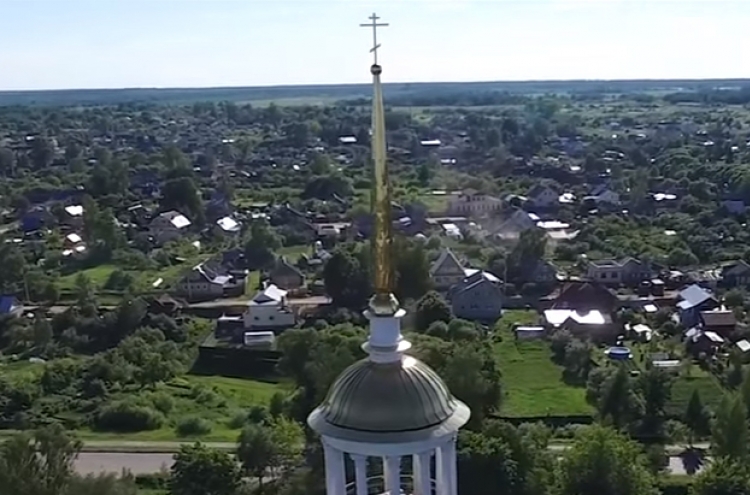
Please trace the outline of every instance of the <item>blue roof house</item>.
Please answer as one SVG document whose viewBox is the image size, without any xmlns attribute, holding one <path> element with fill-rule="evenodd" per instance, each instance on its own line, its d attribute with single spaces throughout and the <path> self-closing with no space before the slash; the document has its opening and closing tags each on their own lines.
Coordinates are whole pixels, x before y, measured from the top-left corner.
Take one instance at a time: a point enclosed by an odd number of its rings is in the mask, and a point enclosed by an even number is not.
<svg viewBox="0 0 750 495">
<path fill-rule="evenodd" d="M 9 295 L 2 295 L 0 298 L 0 316 L 18 316 L 22 310 L 22 306 L 18 302 L 15 296 Z"/>
<path fill-rule="evenodd" d="M 680 301 L 677 303 L 677 307 L 681 324 L 686 328 L 690 328 L 699 325 L 700 321 L 700 312 L 714 309 L 718 306 L 718 302 L 712 293 L 696 284 L 694 284 L 682 290 L 679 294 Z"/>
</svg>

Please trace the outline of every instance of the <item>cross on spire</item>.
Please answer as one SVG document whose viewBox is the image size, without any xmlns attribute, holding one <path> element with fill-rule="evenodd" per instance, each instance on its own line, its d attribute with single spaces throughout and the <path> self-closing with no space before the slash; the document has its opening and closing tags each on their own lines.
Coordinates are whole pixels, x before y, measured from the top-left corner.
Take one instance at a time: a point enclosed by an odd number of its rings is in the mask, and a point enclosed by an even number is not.
<svg viewBox="0 0 750 495">
<path fill-rule="evenodd" d="M 389 25 L 386 23 L 380 23 L 376 22 L 380 19 L 374 12 L 369 18 L 373 22 L 366 24 L 360 24 L 360 27 L 368 27 L 372 28 L 373 32 L 373 47 L 370 51 L 374 56 L 374 65 L 378 65 L 377 56 L 377 51 L 380 47 L 377 41 L 377 27 L 386 27 Z"/>
</svg>

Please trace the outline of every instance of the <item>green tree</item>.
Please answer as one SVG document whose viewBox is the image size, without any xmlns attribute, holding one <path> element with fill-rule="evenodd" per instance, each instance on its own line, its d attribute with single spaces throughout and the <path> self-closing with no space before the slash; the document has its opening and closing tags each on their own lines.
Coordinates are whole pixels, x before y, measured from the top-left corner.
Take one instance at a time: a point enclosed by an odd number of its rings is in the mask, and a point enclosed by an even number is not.
<svg viewBox="0 0 750 495">
<path fill-rule="evenodd" d="M 274 455 L 272 461 L 278 476 L 284 476 L 294 468 L 299 466 L 303 459 L 303 455 L 305 443 L 305 436 L 304 431 L 301 425 L 295 421 L 282 416 L 272 419 L 269 424 L 274 447 Z"/>
<path fill-rule="evenodd" d="M 263 425 L 256 424 L 246 426 L 241 433 L 238 441 L 237 456 L 241 463 L 244 471 L 249 475 L 256 477 L 261 487 L 263 486 L 263 479 L 269 475 L 269 471 L 274 470 L 276 477 L 284 476 L 293 468 L 299 465 L 303 458 L 304 440 L 304 432 L 299 423 L 284 417 L 278 417 Z"/>
<path fill-rule="evenodd" d="M 476 495 L 501 495 L 518 493 L 520 483 L 510 448 L 501 438 L 493 438 L 481 433 L 469 431 L 461 431 L 459 435 L 457 450 L 458 492 Z"/>
<path fill-rule="evenodd" d="M 169 482 L 171 495 L 234 495 L 240 485 L 241 477 L 238 465 L 229 454 L 215 449 L 210 449 L 199 443 L 189 446 L 182 446 L 179 453 L 175 454 Z"/>
<path fill-rule="evenodd" d="M 6 148 L 0 147 L 0 172 L 5 178 L 9 175 L 13 175 L 14 170 L 15 166 L 15 157 L 14 153 L 10 150 Z"/>
<path fill-rule="evenodd" d="M 258 479 L 258 483 L 262 490 L 264 477 L 266 477 L 274 459 L 276 446 L 272 435 L 269 428 L 258 424 L 253 424 L 245 427 L 238 438 L 237 457 L 240 462 L 245 473 Z"/>
<path fill-rule="evenodd" d="M 746 412 L 750 419 L 750 370 L 747 370 L 744 375 L 740 390 L 740 395 L 745 406 Z"/>
<path fill-rule="evenodd" d="M 566 376 L 582 383 L 585 383 L 590 371 L 593 367 L 592 360 L 594 348 L 589 342 L 584 342 L 577 339 L 573 339 L 566 344 L 564 358 L 564 363 Z"/>
<path fill-rule="evenodd" d="M 687 426 L 692 434 L 690 438 L 690 442 L 692 445 L 692 438 L 707 435 L 710 431 L 710 420 L 708 412 L 701 399 L 699 391 L 696 387 L 692 393 L 686 408 L 684 419 Z"/>
<path fill-rule="evenodd" d="M 369 274 L 358 258 L 346 250 L 342 249 L 337 249 L 326 263 L 323 272 L 323 276 L 326 292 L 332 299 L 335 305 L 355 309 L 362 309 L 371 293 L 371 286 Z"/>
<path fill-rule="evenodd" d="M 421 243 L 412 241 L 408 242 L 404 239 L 399 238 L 395 243 L 393 247 L 394 259 L 394 266 L 397 276 L 395 293 L 400 300 L 413 299 L 417 299 L 425 295 L 429 289 L 431 284 L 430 269 L 426 251 Z"/>
<path fill-rule="evenodd" d="M 523 231 L 520 236 L 518 242 L 509 254 L 506 261 L 507 278 L 511 281 L 519 279 L 523 274 L 523 270 L 528 268 L 543 258 L 546 251 L 547 239 L 545 232 L 541 229 L 534 228 Z M 502 278 L 504 274 L 495 274 Z"/>
<path fill-rule="evenodd" d="M 0 495 L 58 495 L 66 490 L 74 473 L 73 463 L 83 444 L 68 435 L 60 425 L 54 425 L 31 433 L 22 433 L 14 435 L 0 445 Z"/>
<path fill-rule="evenodd" d="M 71 480 L 66 490 L 62 495 L 138 495 L 139 491 L 134 478 L 132 475 L 124 475 L 120 477 L 110 474 L 101 474 L 96 476 L 92 475 L 88 475 L 84 477 L 74 476 Z"/>
<path fill-rule="evenodd" d="M 454 392 L 457 397 L 468 405 L 472 411 L 471 425 L 480 425 L 485 418 L 500 406 L 502 393 L 499 370 L 490 345 L 484 341 L 471 343 L 461 342 L 451 342 L 446 354 L 441 357 L 441 362 L 430 363 L 426 360 L 427 364 L 433 365 L 433 367 L 444 380 L 449 389 Z"/>
<path fill-rule="evenodd" d="M 274 251 L 281 247 L 281 242 L 279 238 L 267 222 L 263 221 L 254 221 L 251 225 L 245 241 L 244 247 L 245 255 L 249 268 L 254 269 L 266 268 L 272 265 L 275 258 Z"/>
<path fill-rule="evenodd" d="M 750 472 L 745 464 L 738 460 L 723 458 L 718 458 L 710 463 L 695 479 L 690 490 L 690 495 L 747 495 L 750 491 Z"/>
<path fill-rule="evenodd" d="M 161 207 L 165 210 L 176 210 L 186 215 L 194 223 L 201 225 L 205 222 L 205 214 L 199 190 L 191 177 L 177 177 L 166 181 L 162 189 Z"/>
<path fill-rule="evenodd" d="M 658 435 L 662 433 L 662 428 L 666 415 L 665 408 L 670 399 L 671 395 L 672 377 L 665 371 L 658 368 L 652 367 L 638 377 L 637 386 L 638 390 L 643 398 L 643 422 L 642 427 L 645 432 L 652 435 Z"/>
<path fill-rule="evenodd" d="M 625 367 L 621 365 L 614 374 L 606 380 L 604 384 L 601 397 L 597 404 L 599 415 L 602 420 L 613 425 L 618 429 L 624 428 L 630 424 L 641 415 L 642 407 L 641 399 L 635 390 L 631 379 Z"/>
<path fill-rule="evenodd" d="M 747 460 L 748 450 L 748 434 L 747 415 L 744 404 L 739 396 L 725 395 L 716 411 L 711 433 L 711 451 L 716 458 L 723 457 L 739 461 Z"/>
<path fill-rule="evenodd" d="M 647 462 L 638 445 L 613 429 L 599 425 L 593 425 L 579 434 L 559 464 L 558 475 L 559 495 L 581 495 L 604 494 L 633 495 L 656 495 L 658 491 L 653 477 L 649 471 Z"/>
<path fill-rule="evenodd" d="M 449 322 L 452 316 L 451 308 L 442 296 L 435 291 L 431 291 L 426 294 L 417 302 L 415 314 L 415 325 L 417 330 L 421 331 L 425 331 L 429 328 L 431 324 L 437 321 Z"/>
</svg>

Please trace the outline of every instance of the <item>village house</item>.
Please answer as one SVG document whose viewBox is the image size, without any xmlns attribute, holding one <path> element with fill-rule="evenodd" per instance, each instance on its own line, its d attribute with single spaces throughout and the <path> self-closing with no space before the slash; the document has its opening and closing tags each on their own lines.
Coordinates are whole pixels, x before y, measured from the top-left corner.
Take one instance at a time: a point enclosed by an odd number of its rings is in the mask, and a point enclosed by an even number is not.
<svg viewBox="0 0 750 495">
<path fill-rule="evenodd" d="M 726 287 L 741 287 L 750 286 L 750 264 L 749 264 L 743 260 L 740 260 L 726 265 L 721 268 L 720 276 L 721 278 L 721 284 Z"/>
<path fill-rule="evenodd" d="M 54 225 L 55 221 L 54 217 L 47 207 L 43 206 L 36 206 L 22 215 L 20 221 L 22 232 L 31 232 Z"/>
<path fill-rule="evenodd" d="M 207 262 L 194 267 L 184 276 L 177 283 L 174 291 L 177 296 L 184 297 L 190 302 L 232 296 L 241 296 L 244 292 L 246 273 L 230 273 L 220 267 L 210 266 Z"/>
<path fill-rule="evenodd" d="M 450 291 L 450 300 L 453 313 L 456 317 L 471 320 L 486 322 L 493 322 L 502 316 L 504 293 L 501 281 L 494 275 L 488 272 L 475 270 L 471 274 L 452 287 Z"/>
<path fill-rule="evenodd" d="M 715 354 L 720 347 L 725 343 L 725 339 L 717 333 L 710 331 L 706 331 L 698 327 L 691 327 L 684 333 L 683 337 L 687 345 L 688 350 L 695 355 L 702 353 L 709 355 Z"/>
<path fill-rule="evenodd" d="M 542 209 L 546 209 L 555 207 L 559 205 L 559 199 L 560 195 L 553 189 L 550 187 L 545 185 L 537 184 L 531 189 L 527 195 L 527 205 L 531 207 Z"/>
<path fill-rule="evenodd" d="M 63 215 L 61 219 L 61 224 L 75 227 L 81 227 L 83 224 L 83 219 L 84 209 L 82 205 L 70 205 L 63 208 Z"/>
<path fill-rule="evenodd" d="M 571 309 L 578 310 L 585 313 L 591 310 L 596 310 L 604 313 L 611 314 L 620 308 L 620 302 L 616 294 L 608 288 L 603 285 L 593 281 L 569 281 L 561 288 L 559 293 L 552 304 L 551 309 Z"/>
<path fill-rule="evenodd" d="M 604 286 L 595 282 L 570 281 L 565 284 L 550 308 L 543 313 L 546 325 L 552 330 L 564 328 L 580 338 L 587 338 L 599 342 L 605 342 L 612 341 L 622 330 L 613 316 L 620 306 L 620 302 L 617 295 Z"/>
<path fill-rule="evenodd" d="M 678 293 L 680 301 L 676 304 L 680 323 L 686 328 L 691 328 L 700 324 L 700 312 L 712 310 L 718 307 L 719 303 L 711 292 L 696 284 L 692 284 Z"/>
<path fill-rule="evenodd" d="M 280 289 L 272 284 L 258 292 L 249 303 L 246 311 L 243 315 L 243 325 L 245 330 L 266 330 L 279 331 L 294 326 L 296 322 L 296 318 L 294 313 L 289 306 L 287 298 L 287 291 Z"/>
<path fill-rule="evenodd" d="M 20 316 L 23 312 L 23 305 L 19 303 L 18 299 L 12 295 L 2 295 L 0 298 L 0 316 L 11 316 L 16 317 Z"/>
<path fill-rule="evenodd" d="M 503 201 L 499 198 L 488 195 L 472 190 L 466 190 L 462 194 L 450 196 L 447 214 L 451 216 L 466 216 L 475 217 L 488 216 L 503 209 Z"/>
<path fill-rule="evenodd" d="M 430 276 L 432 280 L 434 288 L 439 291 L 446 291 L 463 280 L 467 275 L 466 270 L 453 252 L 448 248 L 444 248 L 436 260 L 431 266 L 430 271 Z"/>
<path fill-rule="evenodd" d="M 499 223 L 492 231 L 493 236 L 498 238 L 507 240 L 518 239 L 521 233 L 531 229 L 537 229 L 537 225 L 538 217 L 532 216 L 528 213 L 519 209 L 517 209 L 504 220 Z"/>
<path fill-rule="evenodd" d="M 583 198 L 583 202 L 593 202 L 597 207 L 606 206 L 615 206 L 620 204 L 620 195 L 616 192 L 609 188 L 609 186 L 605 184 L 600 184 L 591 189 L 588 195 Z"/>
<path fill-rule="evenodd" d="M 217 191 L 215 191 L 205 205 L 206 217 L 209 221 L 214 221 L 226 217 L 231 217 L 233 213 L 233 208 L 228 198 L 223 194 Z"/>
<path fill-rule="evenodd" d="M 725 307 L 721 307 L 708 311 L 700 311 L 700 318 L 701 328 L 705 331 L 709 331 L 714 332 L 726 339 L 730 337 L 735 330 L 737 325 L 737 320 L 733 311 Z"/>
<path fill-rule="evenodd" d="M 189 219 L 179 212 L 172 210 L 157 215 L 151 222 L 149 229 L 156 245 L 162 245 L 168 242 L 181 238 L 187 231 L 191 223 Z"/>
<path fill-rule="evenodd" d="M 647 261 L 643 261 L 630 257 L 619 261 L 610 259 L 606 260 L 590 260 L 587 267 L 587 277 L 591 280 L 607 285 L 618 285 L 637 286 L 642 282 L 649 280 L 657 275 L 654 265 Z"/>
<path fill-rule="evenodd" d="M 227 216 L 223 217 L 216 221 L 217 226 L 226 234 L 231 235 L 239 234 L 241 231 L 241 224 L 231 216 Z"/>
<path fill-rule="evenodd" d="M 558 275 L 557 268 L 550 262 L 546 260 L 540 259 L 521 267 L 519 277 L 515 282 L 532 283 L 547 285 L 556 283 L 558 280 Z"/>
<path fill-rule="evenodd" d="M 276 262 L 274 268 L 270 271 L 269 278 L 272 284 L 283 290 L 296 290 L 302 288 L 305 283 L 305 276 L 300 270 L 288 262 L 285 257 L 280 257 Z"/>
<path fill-rule="evenodd" d="M 747 209 L 747 207 L 744 201 L 740 199 L 729 199 L 721 201 L 722 207 L 730 214 L 737 215 L 741 215 L 745 213 Z"/>
<path fill-rule="evenodd" d="M 543 319 L 550 331 L 564 330 L 581 339 L 597 342 L 612 342 L 620 332 L 621 328 L 614 321 L 611 314 L 594 309 L 587 310 L 565 309 L 548 309 L 543 312 Z"/>
</svg>

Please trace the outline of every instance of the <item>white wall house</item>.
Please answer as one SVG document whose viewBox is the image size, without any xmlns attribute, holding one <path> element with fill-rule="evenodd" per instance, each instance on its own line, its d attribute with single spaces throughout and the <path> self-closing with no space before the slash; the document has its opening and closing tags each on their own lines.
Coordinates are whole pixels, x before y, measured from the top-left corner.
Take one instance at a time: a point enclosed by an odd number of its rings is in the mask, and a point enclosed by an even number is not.
<svg viewBox="0 0 750 495">
<path fill-rule="evenodd" d="M 486 216 L 503 209 L 503 201 L 499 198 L 484 194 L 472 190 L 468 190 L 460 194 L 451 197 L 449 201 L 448 214 L 458 216 Z"/>
<path fill-rule="evenodd" d="M 231 281 L 231 276 L 216 273 L 208 267 L 201 264 L 196 266 L 177 283 L 175 292 L 178 296 L 185 297 L 190 301 L 220 298 L 224 295 L 225 288 Z"/>
<path fill-rule="evenodd" d="M 262 330 L 279 330 L 293 326 L 296 322 L 295 314 L 289 307 L 287 299 L 287 291 L 280 289 L 272 283 L 263 290 L 258 292 L 255 297 L 251 300 L 246 311 L 243 316 L 245 329 Z"/>
</svg>

